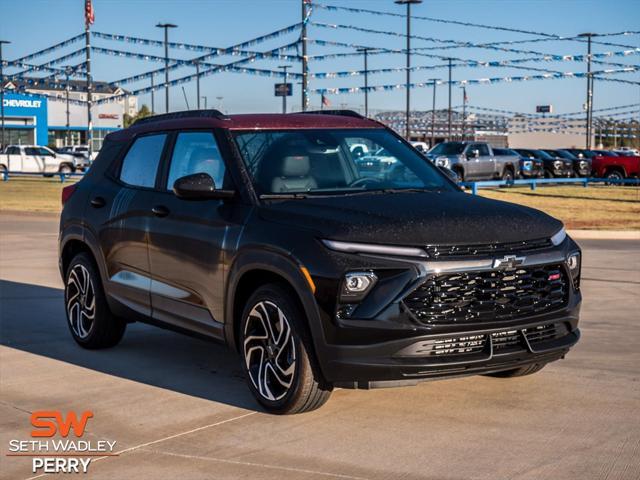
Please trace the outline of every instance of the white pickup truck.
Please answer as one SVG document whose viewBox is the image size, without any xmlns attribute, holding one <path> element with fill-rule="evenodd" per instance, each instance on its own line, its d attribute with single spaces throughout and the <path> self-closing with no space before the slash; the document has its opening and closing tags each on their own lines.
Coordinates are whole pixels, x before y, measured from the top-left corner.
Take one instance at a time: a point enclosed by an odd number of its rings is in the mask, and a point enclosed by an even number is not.
<svg viewBox="0 0 640 480">
<path fill-rule="evenodd" d="M 51 149 L 42 146 L 24 145 L 8 145 L 0 156 L 0 175 L 7 172 L 41 173 L 44 175 L 51 175 L 57 173 L 72 173 L 83 166 L 80 164 L 85 162 L 82 158 L 76 158 L 72 155 L 55 153 Z"/>
</svg>

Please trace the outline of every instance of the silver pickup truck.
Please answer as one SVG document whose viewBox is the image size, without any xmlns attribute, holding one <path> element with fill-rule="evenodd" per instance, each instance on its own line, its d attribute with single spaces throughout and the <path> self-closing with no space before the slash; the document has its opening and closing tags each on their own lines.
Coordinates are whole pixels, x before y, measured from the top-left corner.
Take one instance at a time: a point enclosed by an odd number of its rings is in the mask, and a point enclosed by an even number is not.
<svg viewBox="0 0 640 480">
<path fill-rule="evenodd" d="M 489 144 L 482 142 L 459 142 L 455 141 L 441 143 L 432 148 L 427 155 L 437 166 L 446 167 L 454 171 L 462 181 L 469 181 L 495 179 L 513 180 L 519 170 L 518 159 L 510 156 L 496 156 Z"/>
</svg>

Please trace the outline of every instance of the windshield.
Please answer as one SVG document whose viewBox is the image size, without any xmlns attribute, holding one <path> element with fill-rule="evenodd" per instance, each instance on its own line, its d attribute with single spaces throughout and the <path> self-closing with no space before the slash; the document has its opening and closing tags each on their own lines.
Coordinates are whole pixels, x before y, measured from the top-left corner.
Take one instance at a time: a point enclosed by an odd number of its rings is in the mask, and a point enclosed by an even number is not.
<svg viewBox="0 0 640 480">
<path fill-rule="evenodd" d="M 445 156 L 462 154 L 465 147 L 465 144 L 461 142 L 444 142 L 446 143 L 441 143 L 435 146 L 429 153 L 435 155 L 441 155 Z"/>
<path fill-rule="evenodd" d="M 235 133 L 235 140 L 258 193 L 263 196 L 304 194 L 325 195 L 366 192 L 389 192 L 419 190 L 437 191 L 441 190 L 456 191 L 455 187 L 429 162 L 417 152 L 384 129 L 319 129 L 312 130 L 241 132 Z M 354 145 L 365 145 L 370 153 L 375 151 L 377 155 L 361 156 L 354 152 Z"/>
<path fill-rule="evenodd" d="M 536 157 L 537 158 L 542 159 L 549 160 L 553 159 L 553 157 L 544 151 L 540 150 L 531 150 Z"/>
</svg>

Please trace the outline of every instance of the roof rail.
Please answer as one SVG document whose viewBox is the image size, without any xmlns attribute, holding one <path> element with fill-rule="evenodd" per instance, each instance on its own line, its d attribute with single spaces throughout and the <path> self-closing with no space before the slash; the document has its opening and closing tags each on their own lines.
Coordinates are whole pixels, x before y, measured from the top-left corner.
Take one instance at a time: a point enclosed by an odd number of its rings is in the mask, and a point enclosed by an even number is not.
<svg viewBox="0 0 640 480">
<path fill-rule="evenodd" d="M 205 110 L 190 110 L 157 115 L 153 115 L 139 119 L 133 124 L 135 126 L 154 122 L 178 119 L 199 117 L 208 118 L 214 118 L 222 120 L 226 120 L 230 117 L 215 109 L 209 109 Z"/>
<path fill-rule="evenodd" d="M 359 118 L 367 118 L 356 112 L 352 110 L 344 109 L 333 109 L 331 110 L 313 110 L 298 112 L 292 112 L 299 114 L 318 114 L 333 115 L 350 117 Z"/>
</svg>

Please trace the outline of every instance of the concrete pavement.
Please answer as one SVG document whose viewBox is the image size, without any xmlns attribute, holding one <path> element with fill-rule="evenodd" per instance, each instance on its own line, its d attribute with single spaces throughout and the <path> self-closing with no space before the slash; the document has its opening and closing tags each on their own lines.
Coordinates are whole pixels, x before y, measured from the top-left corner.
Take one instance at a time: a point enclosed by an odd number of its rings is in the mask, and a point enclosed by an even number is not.
<svg viewBox="0 0 640 480">
<path fill-rule="evenodd" d="M 60 279 L 57 269 L 57 221 L 51 217 L 1 215 L 0 223 L 0 478 L 17 479 L 32 477 L 30 459 L 7 457 L 9 439 L 30 439 L 30 413 L 36 410 L 93 410 L 85 438 L 117 441 L 118 456 L 93 459 L 87 478 L 106 479 L 208 478 L 395 479 L 640 479 L 640 241 L 581 240 L 584 250 L 582 340 L 566 359 L 550 365 L 537 375 L 509 380 L 479 377 L 424 383 L 416 387 L 367 391 L 336 390 L 324 408 L 308 414 L 280 418 L 260 412 L 243 381 L 237 357 L 223 347 L 140 324 L 131 325 L 119 347 L 107 351 L 84 351 L 73 342 L 67 330 Z"/>
</svg>

